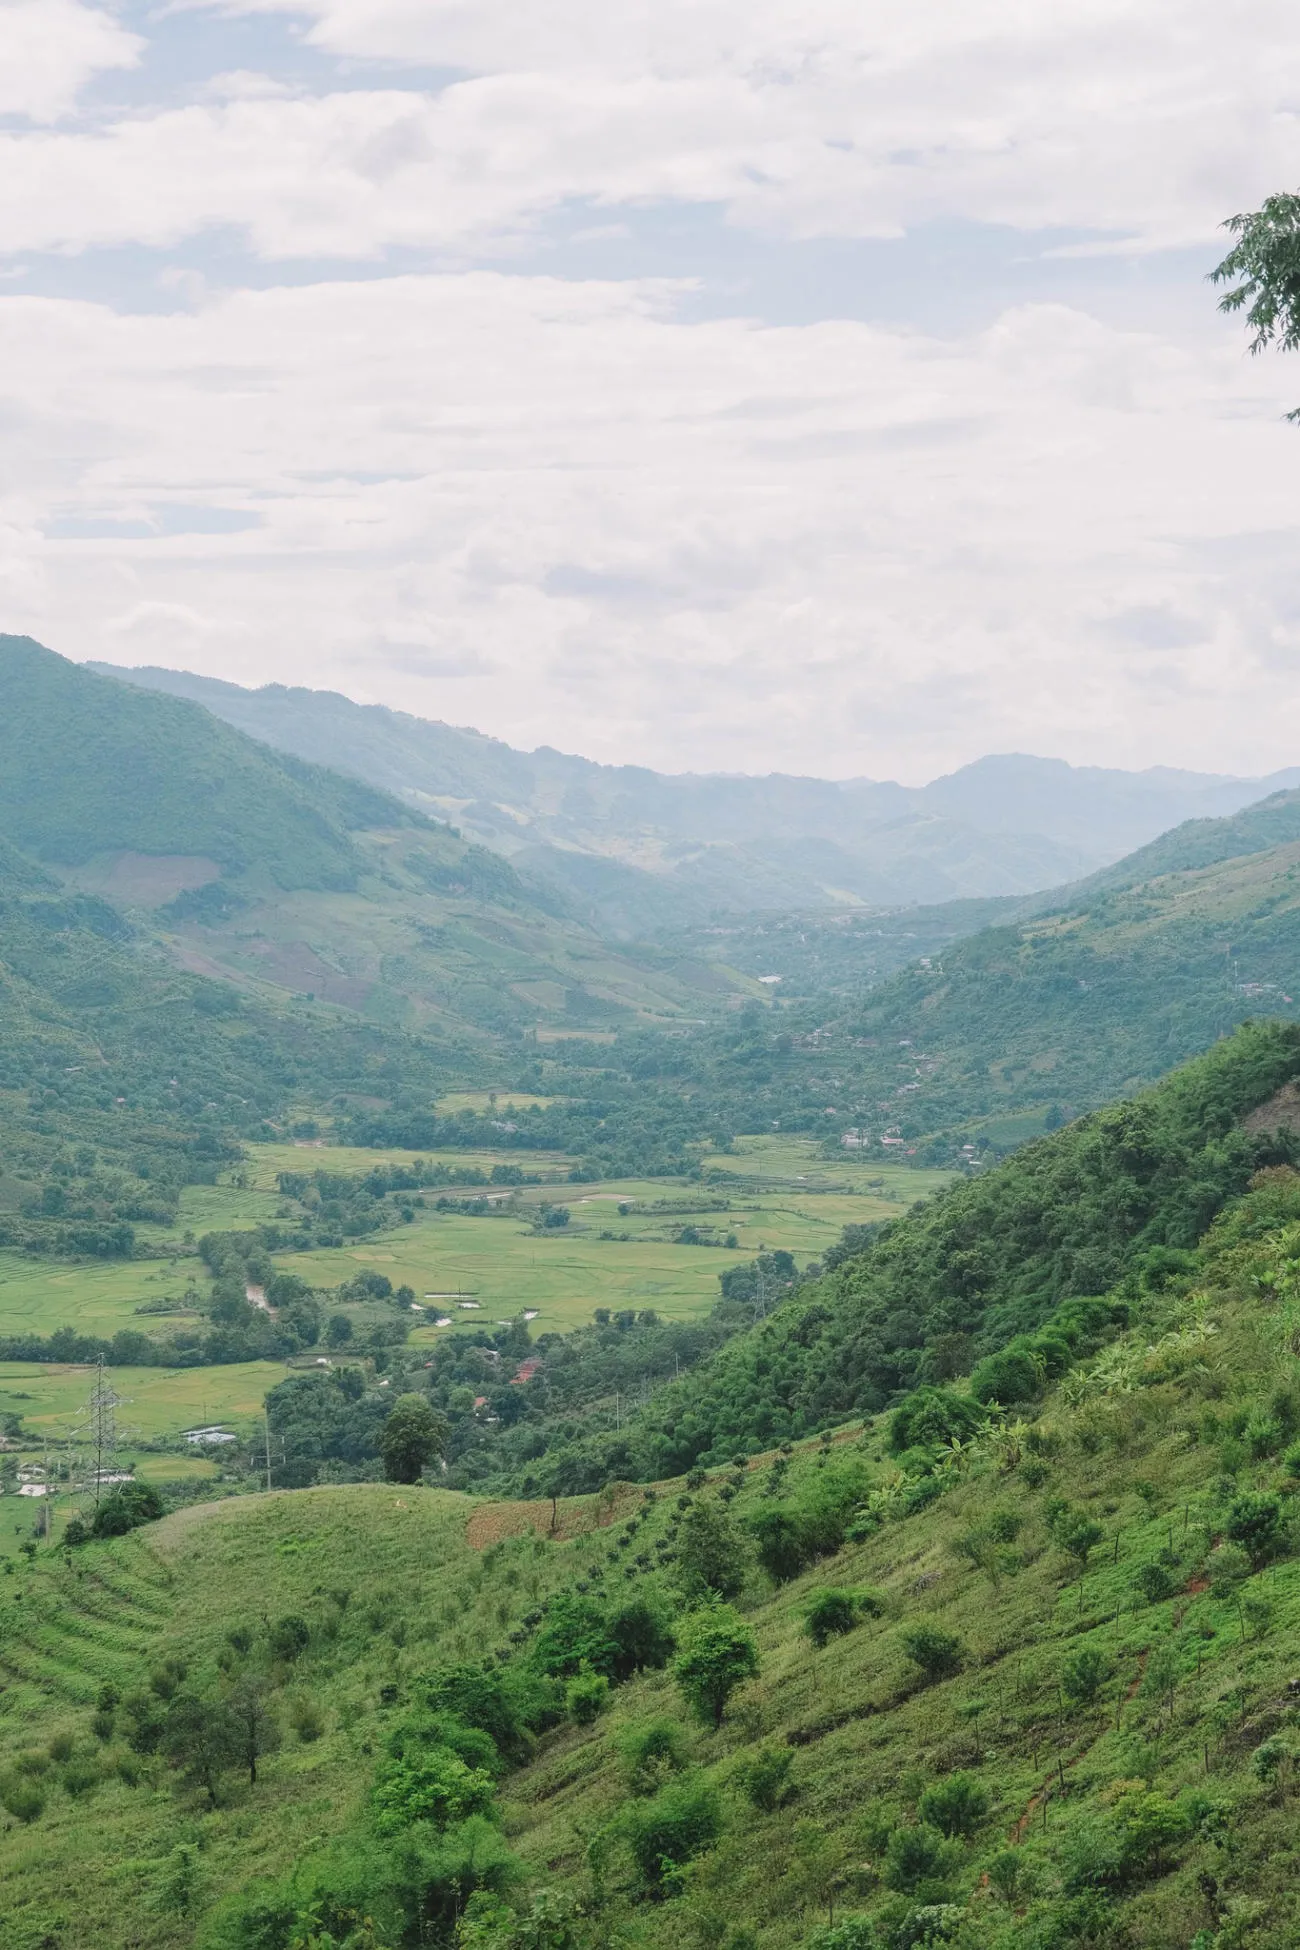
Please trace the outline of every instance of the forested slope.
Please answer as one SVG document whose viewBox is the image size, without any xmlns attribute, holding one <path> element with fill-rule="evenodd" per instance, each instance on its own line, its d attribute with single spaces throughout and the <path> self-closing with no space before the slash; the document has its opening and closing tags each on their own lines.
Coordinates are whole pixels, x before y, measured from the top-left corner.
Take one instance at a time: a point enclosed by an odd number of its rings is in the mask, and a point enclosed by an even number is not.
<svg viewBox="0 0 1300 1950">
<path fill-rule="evenodd" d="M 942 1381 L 1044 1324 L 1063 1303 L 1104 1295 L 1153 1252 L 1190 1249 L 1224 1203 L 1241 1194 L 1257 1168 L 1291 1159 L 1297 1142 L 1290 1132 L 1243 1131 L 1240 1120 L 1300 1073 L 1300 1026 L 1271 1023 L 1249 1026 L 1145 1095 L 1097 1112 L 1029 1145 L 988 1175 L 954 1186 L 889 1226 L 819 1281 L 804 1285 L 768 1319 L 737 1337 L 623 1430 L 581 1436 L 551 1454 L 575 1487 L 594 1487 L 609 1474 L 647 1480 L 805 1434 L 844 1415 L 876 1412 L 915 1384 Z M 510 1439 L 521 1457 L 528 1453 L 529 1430 L 521 1425 Z"/>
<path fill-rule="evenodd" d="M 1274 1165 L 1228 1200 L 1195 1247 L 1143 1245 L 1116 1287 L 1064 1308 L 1028 1363 L 1032 1393 L 1000 1410 L 980 1374 L 908 1397 L 893 1414 L 707 1474 L 551 1504 L 490 1505 L 406 1481 L 238 1500 L 11 1566 L 0 1612 L 0 1901 L 12 1950 L 699 1950 L 1273 1950 L 1300 1935 L 1294 1800 L 1300 1764 L 1293 1653 L 1300 1612 L 1300 1389 L 1295 1362 L 1300 1174 Z M 1104 1144 L 1091 1192 L 1161 1182 L 1142 1203 L 1177 1231 L 1196 1222 L 1174 1179 L 1205 1177 L 1196 1145 L 1295 1060 L 1294 1039 L 1276 1031 L 1240 1042 L 1234 1061 L 1181 1078 L 1144 1136 Z M 1151 1145 L 1181 1142 L 1190 1172 L 1152 1172 Z M 1013 1259 L 969 1206 L 970 1245 Z"/>
</svg>

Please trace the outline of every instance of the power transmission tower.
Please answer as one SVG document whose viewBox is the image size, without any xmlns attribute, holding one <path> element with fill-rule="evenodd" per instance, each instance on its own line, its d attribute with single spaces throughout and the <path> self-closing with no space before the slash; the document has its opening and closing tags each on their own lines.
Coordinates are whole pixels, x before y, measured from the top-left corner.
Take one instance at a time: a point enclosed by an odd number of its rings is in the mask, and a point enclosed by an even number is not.
<svg viewBox="0 0 1300 1950">
<path fill-rule="evenodd" d="M 98 1507 L 103 1485 L 118 1474 L 117 1463 L 118 1434 L 117 1411 L 124 1404 L 113 1388 L 102 1355 L 97 1359 L 95 1381 L 78 1426 L 85 1459 L 83 1481 L 77 1486 L 90 1492 L 94 1505 Z"/>
</svg>

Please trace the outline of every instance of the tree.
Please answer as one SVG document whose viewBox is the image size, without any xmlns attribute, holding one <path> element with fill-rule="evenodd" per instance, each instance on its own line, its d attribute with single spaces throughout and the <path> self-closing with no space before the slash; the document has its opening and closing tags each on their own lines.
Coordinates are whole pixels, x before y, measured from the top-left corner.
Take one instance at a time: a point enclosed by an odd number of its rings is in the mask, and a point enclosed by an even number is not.
<svg viewBox="0 0 1300 1950">
<path fill-rule="evenodd" d="M 1059 1547 L 1075 1559 L 1081 1576 L 1085 1570 L 1092 1550 L 1102 1539 L 1105 1534 L 1101 1525 L 1063 1500 L 1055 1497 L 1048 1505 L 1047 1518 L 1049 1532 Z"/>
<path fill-rule="evenodd" d="M 1247 1552 L 1253 1565 L 1258 1566 L 1274 1554 L 1279 1543 L 1283 1517 L 1282 1507 L 1277 1497 L 1262 1493 L 1247 1492 L 1235 1499 L 1230 1508 L 1226 1527 L 1228 1536 Z"/>
<path fill-rule="evenodd" d="M 729 1605 L 719 1604 L 689 1616 L 681 1633 L 681 1648 L 672 1664 L 673 1676 L 689 1704 L 703 1723 L 720 1726 L 729 1699 L 738 1686 L 757 1673 L 759 1664 L 756 1642 L 751 1631 Z"/>
<path fill-rule="evenodd" d="M 743 1588 L 747 1565 L 747 1551 L 740 1532 L 722 1507 L 712 1499 L 694 1502 L 683 1521 L 678 1547 L 678 1564 L 688 1588 L 709 1590 L 725 1600 L 735 1598 Z"/>
<path fill-rule="evenodd" d="M 448 1424 L 422 1395 L 411 1393 L 398 1396 L 380 1432 L 379 1445 L 386 1477 L 389 1481 L 410 1484 L 418 1482 L 425 1467 L 444 1452 L 449 1434 Z"/>
<path fill-rule="evenodd" d="M 116 1486 L 100 1503 L 94 1514 L 90 1532 L 96 1537 L 120 1536 L 148 1522 L 156 1520 L 164 1514 L 164 1504 L 158 1492 L 147 1484 L 131 1482 Z"/>
<path fill-rule="evenodd" d="M 258 1758 L 277 1750 L 281 1743 L 281 1730 L 272 1703 L 267 1682 L 253 1675 L 247 1674 L 240 1678 L 227 1697 L 227 1705 L 235 1727 L 235 1744 L 240 1764 L 247 1766 L 250 1785 L 256 1785 Z"/>
<path fill-rule="evenodd" d="M 381 1834 L 393 1835 L 416 1822 L 428 1822 L 439 1829 L 472 1816 L 490 1813 L 495 1795 L 495 1779 L 488 1770 L 471 1767 L 448 1747 L 437 1745 L 387 1760 L 379 1770 L 373 1795 L 376 1826 Z"/>
<path fill-rule="evenodd" d="M 171 1702 L 163 1731 L 162 1745 L 167 1758 L 194 1785 L 206 1790 L 211 1806 L 216 1807 L 221 1776 L 241 1761 L 240 1730 L 231 1709 L 222 1702 L 205 1699 L 195 1694 L 180 1693 Z"/>
<path fill-rule="evenodd" d="M 1218 305 L 1228 315 L 1243 311 L 1252 335 L 1250 349 L 1255 354 L 1274 344 L 1284 351 L 1300 348 L 1300 194 L 1282 193 L 1269 197 L 1257 212 L 1234 215 L 1224 226 L 1236 239 L 1230 251 L 1209 275 L 1211 283 L 1228 287 Z M 1293 421 L 1300 417 L 1299 409 L 1286 416 Z"/>
<path fill-rule="evenodd" d="M 1086 1706 L 1094 1701 L 1107 1676 L 1107 1664 L 1100 1651 L 1090 1647 L 1083 1647 L 1066 1661 L 1061 1674 L 1061 1688 L 1066 1699 L 1077 1705 Z"/>
</svg>

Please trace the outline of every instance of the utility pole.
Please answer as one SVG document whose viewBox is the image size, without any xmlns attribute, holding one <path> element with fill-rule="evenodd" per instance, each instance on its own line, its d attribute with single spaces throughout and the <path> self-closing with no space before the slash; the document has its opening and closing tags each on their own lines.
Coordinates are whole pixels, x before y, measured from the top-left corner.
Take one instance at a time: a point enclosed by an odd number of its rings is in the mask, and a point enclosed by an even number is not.
<svg viewBox="0 0 1300 1950">
<path fill-rule="evenodd" d="M 266 1488 L 269 1493 L 272 1486 L 272 1470 L 271 1443 L 269 1425 L 269 1410 L 264 1407 L 265 1458 L 266 1464 Z"/>
</svg>

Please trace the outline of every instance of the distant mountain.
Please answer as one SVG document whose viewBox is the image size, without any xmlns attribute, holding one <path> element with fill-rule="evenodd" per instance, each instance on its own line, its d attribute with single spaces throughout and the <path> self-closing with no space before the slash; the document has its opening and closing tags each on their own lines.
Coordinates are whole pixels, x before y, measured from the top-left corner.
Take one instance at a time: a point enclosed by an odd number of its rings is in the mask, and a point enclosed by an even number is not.
<svg viewBox="0 0 1300 1950">
<path fill-rule="evenodd" d="M 322 692 L 273 686 L 253 690 L 187 673 L 97 665 L 93 668 L 134 685 L 188 699 L 277 750 L 345 772 L 455 823 L 463 832 L 512 859 L 523 873 L 561 888 L 571 911 L 618 938 L 695 924 L 726 913 L 864 904 L 878 906 L 1024 894 L 1076 880 L 1189 818 L 1226 815 L 1282 787 L 1300 784 L 1300 769 L 1257 781 L 1158 769 L 1136 774 L 1021 756 L 988 757 L 919 789 L 861 779 L 842 783 L 790 776 L 664 775 L 636 766 L 605 766 L 544 747 L 525 754 L 485 735 Z"/>
<path fill-rule="evenodd" d="M 675 956 L 617 954 L 580 923 L 554 889 L 524 883 L 506 860 L 364 781 L 271 749 L 189 700 L 113 681 L 22 638 L 0 636 L 0 896 L 53 892 L 34 919 L 48 929 L 81 925 L 96 902 L 147 955 L 162 947 L 175 964 L 276 1005 L 294 996 L 329 1005 L 387 1029 L 468 1040 L 486 1060 L 500 1036 L 554 1023 L 565 1034 L 619 1020 L 672 1018 L 738 986 L 728 973 Z M 0 919 L 0 964 L 14 945 L 17 909 Z"/>
</svg>

